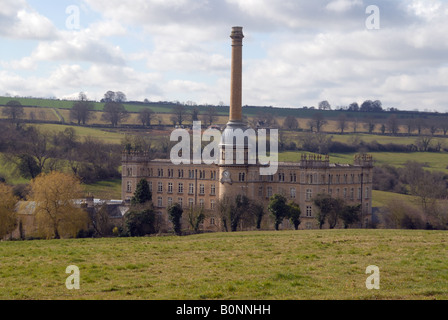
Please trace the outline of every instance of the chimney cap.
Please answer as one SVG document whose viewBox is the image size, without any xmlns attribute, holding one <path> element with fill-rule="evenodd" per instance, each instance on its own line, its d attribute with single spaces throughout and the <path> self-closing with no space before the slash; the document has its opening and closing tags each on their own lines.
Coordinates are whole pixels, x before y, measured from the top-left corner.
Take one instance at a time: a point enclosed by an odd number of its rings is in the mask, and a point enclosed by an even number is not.
<svg viewBox="0 0 448 320">
<path fill-rule="evenodd" d="M 243 31 L 243 27 L 239 26 L 235 26 L 233 27 L 232 28 L 232 32 L 231 37 L 234 38 L 244 38 Z"/>
</svg>

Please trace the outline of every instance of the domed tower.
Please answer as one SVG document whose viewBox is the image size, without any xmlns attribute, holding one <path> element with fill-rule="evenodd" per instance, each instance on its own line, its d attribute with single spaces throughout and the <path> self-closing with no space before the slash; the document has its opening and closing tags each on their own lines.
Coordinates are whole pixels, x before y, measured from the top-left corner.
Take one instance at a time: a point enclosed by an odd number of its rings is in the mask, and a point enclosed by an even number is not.
<svg viewBox="0 0 448 320">
<path fill-rule="evenodd" d="M 221 137 L 219 162 L 221 187 L 220 188 L 220 195 L 221 199 L 226 196 L 233 197 L 239 194 L 245 195 L 249 197 L 253 194 L 253 187 L 248 183 L 253 175 L 254 167 L 257 163 L 256 154 L 256 140 L 255 131 L 247 126 L 242 117 L 242 50 L 244 37 L 242 27 L 233 27 L 231 35 L 232 43 L 231 87 L 229 121 Z"/>
</svg>

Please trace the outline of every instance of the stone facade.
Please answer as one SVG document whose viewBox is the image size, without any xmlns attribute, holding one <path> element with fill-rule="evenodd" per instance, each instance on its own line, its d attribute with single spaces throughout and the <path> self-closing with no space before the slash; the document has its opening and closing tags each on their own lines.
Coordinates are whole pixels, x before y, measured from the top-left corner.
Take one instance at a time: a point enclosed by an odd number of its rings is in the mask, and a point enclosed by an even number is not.
<svg viewBox="0 0 448 320">
<path fill-rule="evenodd" d="M 271 176 L 260 176 L 258 165 L 184 165 L 176 166 L 169 160 L 150 160 L 148 155 L 124 153 L 122 160 L 123 167 L 122 200 L 130 200 L 140 179 L 146 179 L 149 183 L 153 197 L 153 202 L 157 210 L 162 216 L 166 216 L 166 210 L 172 203 L 179 203 L 185 208 L 192 206 L 201 206 L 207 211 L 207 218 L 204 224 L 204 230 L 221 231 L 220 219 L 217 209 L 218 201 L 226 196 L 232 199 L 241 194 L 262 204 L 267 208 L 270 197 L 275 194 L 282 194 L 290 201 L 294 201 L 300 205 L 302 213 L 302 220 L 301 229 L 310 229 L 317 228 L 317 223 L 315 219 L 315 209 L 312 199 L 319 194 L 327 194 L 341 198 L 352 204 L 361 204 L 363 209 L 363 226 L 368 225 L 371 219 L 372 205 L 372 158 L 366 155 L 355 159 L 352 165 L 330 163 L 328 158 L 317 158 L 312 154 L 295 163 L 278 163 L 278 173 Z M 273 226 L 267 214 L 263 227 L 270 230 Z M 284 227 L 289 227 L 287 223 Z"/>
</svg>

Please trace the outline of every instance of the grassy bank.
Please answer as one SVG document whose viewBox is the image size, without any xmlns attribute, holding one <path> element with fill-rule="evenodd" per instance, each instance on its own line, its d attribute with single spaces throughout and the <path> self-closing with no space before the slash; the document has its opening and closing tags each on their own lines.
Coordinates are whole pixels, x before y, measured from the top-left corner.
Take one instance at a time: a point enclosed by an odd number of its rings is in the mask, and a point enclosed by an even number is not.
<svg viewBox="0 0 448 320">
<path fill-rule="evenodd" d="M 373 230 L 315 230 L 307 231 L 220 233 L 181 237 L 93 239 L 21 242 L 0 242 L 1 267 L 0 272 L 0 299 L 229 299 L 448 299 L 448 237 L 446 232 L 435 231 Z M 65 281 L 68 276 L 65 272 L 68 265 L 76 265 L 80 268 L 81 289 L 73 291 L 66 290 Z M 380 272 L 380 290 L 367 290 L 365 283 L 368 276 L 364 273 L 369 265 L 378 265 Z"/>
</svg>

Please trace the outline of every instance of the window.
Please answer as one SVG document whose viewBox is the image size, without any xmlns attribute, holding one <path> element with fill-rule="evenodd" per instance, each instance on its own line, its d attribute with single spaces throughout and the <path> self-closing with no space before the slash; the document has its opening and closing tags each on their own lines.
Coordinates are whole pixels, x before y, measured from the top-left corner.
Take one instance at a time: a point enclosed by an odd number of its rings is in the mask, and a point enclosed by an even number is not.
<svg viewBox="0 0 448 320">
<path fill-rule="evenodd" d="M 179 178 L 183 178 L 184 176 L 184 171 L 180 169 L 178 171 L 178 176 Z"/>
<path fill-rule="evenodd" d="M 369 187 L 366 187 L 365 192 L 365 199 L 369 199 L 370 193 L 369 195 L 370 191 Z"/>
<path fill-rule="evenodd" d="M 194 170 L 189 170 L 189 177 L 190 179 L 194 179 L 195 175 L 195 174 Z"/>
<path fill-rule="evenodd" d="M 194 194 L 194 184 L 192 183 L 189 184 L 189 189 L 188 193 L 190 194 Z"/>
<path fill-rule="evenodd" d="M 362 197 L 361 192 L 362 194 L 362 190 L 359 186 L 358 191 L 358 195 L 357 199 L 360 200 Z"/>
<path fill-rule="evenodd" d="M 163 198 L 162 197 L 158 197 L 157 202 L 158 207 L 162 207 L 163 205 Z"/>
<path fill-rule="evenodd" d="M 204 199 L 200 199 L 199 202 L 200 207 L 203 208 L 204 208 L 205 204 L 204 206 Z"/>
<path fill-rule="evenodd" d="M 127 183 L 127 191 L 128 193 L 132 193 L 132 183 L 133 182 L 129 181 Z"/>
<path fill-rule="evenodd" d="M 168 206 L 172 206 L 173 204 L 173 198 L 172 197 L 168 197 L 168 204 L 167 202 Z"/>
<path fill-rule="evenodd" d="M 279 182 L 284 182 L 285 181 L 285 177 L 284 173 L 278 173 L 278 178 Z"/>
<path fill-rule="evenodd" d="M 171 183 L 168 183 L 168 193 L 173 193 L 173 183 L 169 182 Z"/>
<path fill-rule="evenodd" d="M 179 207 L 183 207 L 183 198 L 178 198 L 178 204 L 181 206 Z"/>
<path fill-rule="evenodd" d="M 192 208 L 194 205 L 194 199 L 190 198 L 188 200 L 189 208 Z"/>
<path fill-rule="evenodd" d="M 263 187 L 259 187 L 258 190 L 258 195 L 259 197 L 263 197 Z"/>
<path fill-rule="evenodd" d="M 306 201 L 311 201 L 312 197 L 312 189 L 307 189 L 306 192 Z"/>
<path fill-rule="evenodd" d="M 210 225 L 215 225 L 215 219 L 216 218 L 212 217 L 210 219 Z"/>
<path fill-rule="evenodd" d="M 296 190 L 295 188 L 291 188 L 290 191 L 290 197 L 293 199 L 297 198 L 296 197 Z"/>
<path fill-rule="evenodd" d="M 268 182 L 273 182 L 274 180 L 274 176 L 272 175 L 268 175 L 268 180 L 267 178 Z"/>
<path fill-rule="evenodd" d="M 211 186 L 211 195 L 216 195 L 216 187 L 213 183 Z"/>
<path fill-rule="evenodd" d="M 306 209 L 306 217 L 312 217 L 312 206 L 307 206 Z"/>
<path fill-rule="evenodd" d="M 273 194 L 272 187 L 268 187 L 267 190 L 267 197 L 270 198 Z"/>
<path fill-rule="evenodd" d="M 152 181 L 150 182 L 149 183 L 149 189 L 152 194 L 153 191 L 153 185 Z"/>
<path fill-rule="evenodd" d="M 213 210 L 215 209 L 215 204 L 216 206 L 215 200 L 211 200 L 210 203 L 210 209 Z M 213 222 L 212 224 L 214 224 Z"/>
<path fill-rule="evenodd" d="M 239 182 L 244 182 L 245 180 L 245 173 L 239 173 Z"/>
<path fill-rule="evenodd" d="M 204 184 L 200 184 L 200 193 L 199 191 L 200 195 L 204 195 L 205 193 L 205 185 Z"/>
<path fill-rule="evenodd" d="M 343 191 L 343 198 L 346 199 L 347 197 L 347 188 L 344 188 Z"/>
<path fill-rule="evenodd" d="M 183 183 L 179 183 L 178 186 L 178 193 L 183 193 L 183 187 L 184 187 Z"/>
<path fill-rule="evenodd" d="M 353 200 L 354 200 L 354 188 L 351 188 L 350 193 L 350 199 Z"/>
<path fill-rule="evenodd" d="M 296 173 L 291 173 L 290 176 L 290 181 L 293 182 L 297 182 L 297 178 Z"/>
<path fill-rule="evenodd" d="M 163 183 L 162 182 L 158 182 L 158 190 L 156 190 L 160 193 L 163 192 Z"/>
</svg>

